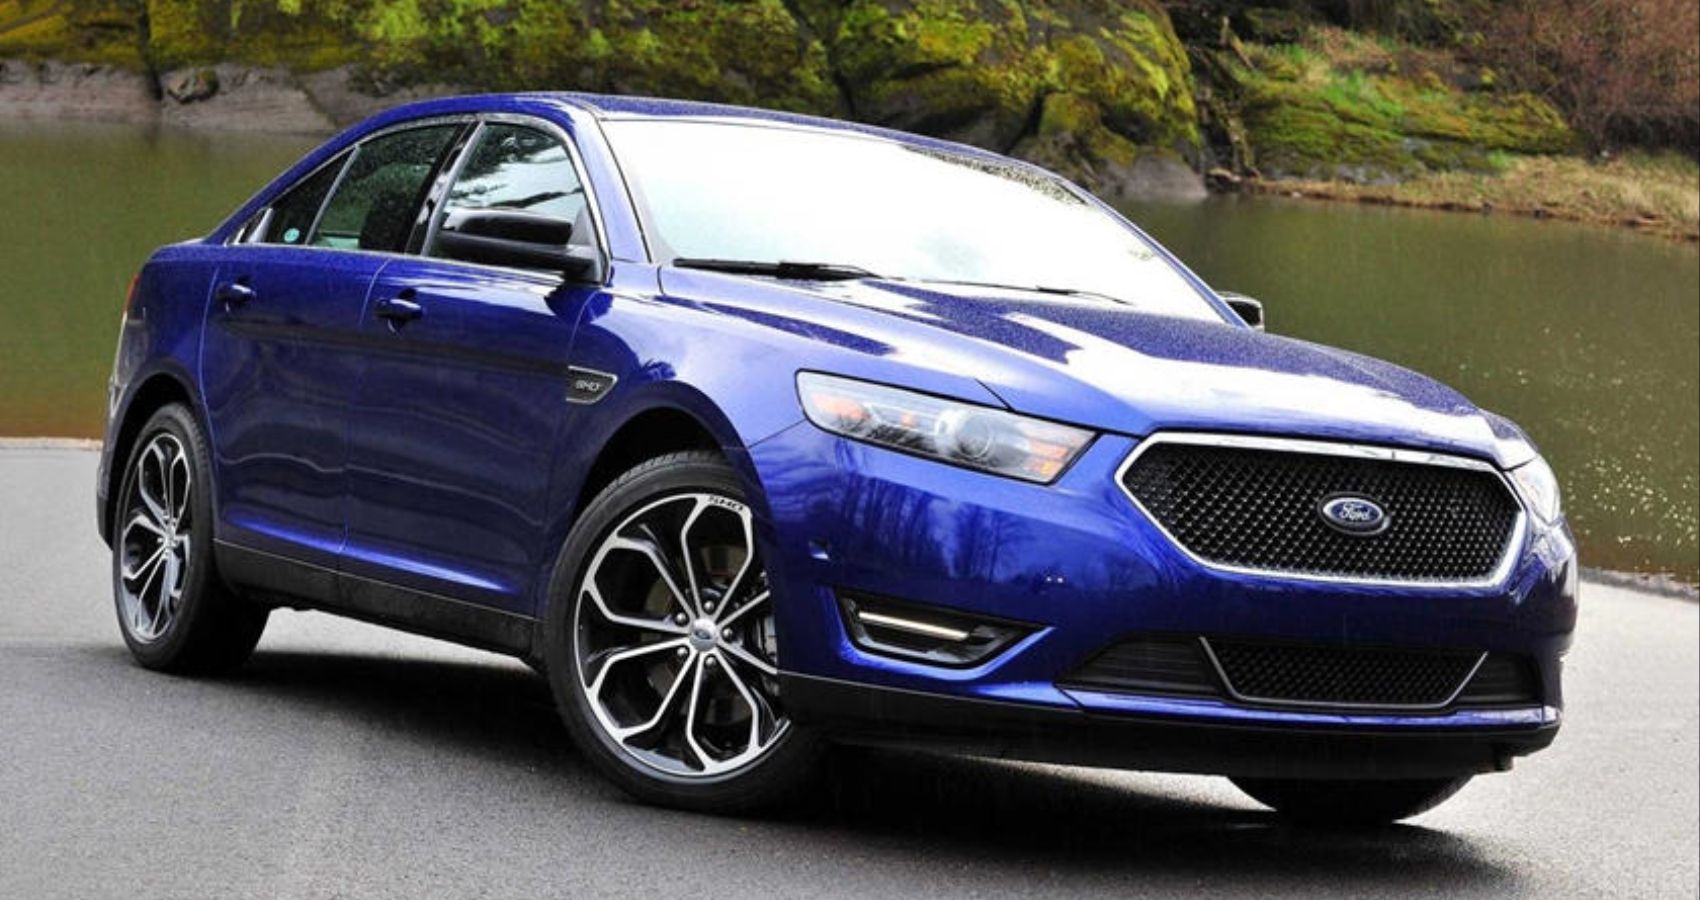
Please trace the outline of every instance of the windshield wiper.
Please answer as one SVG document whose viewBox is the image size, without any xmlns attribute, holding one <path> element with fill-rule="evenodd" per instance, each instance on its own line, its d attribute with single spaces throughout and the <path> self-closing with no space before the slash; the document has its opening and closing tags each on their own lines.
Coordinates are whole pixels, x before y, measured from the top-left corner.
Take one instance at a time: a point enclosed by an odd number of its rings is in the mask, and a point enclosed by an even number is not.
<svg viewBox="0 0 1700 900">
<path fill-rule="evenodd" d="M 1107 294 L 1084 289 L 1038 285 L 1018 285 L 988 282 L 930 278 L 912 280 L 927 283 L 934 283 L 1033 292 L 1064 296 L 1085 297 L 1100 299 L 1122 305 L 1134 305 L 1130 301 Z"/>
<path fill-rule="evenodd" d="M 767 276 L 786 279 L 826 281 L 839 280 L 852 280 L 880 277 L 874 273 L 858 266 L 834 263 L 787 261 L 769 262 L 745 260 L 679 257 L 672 260 L 672 266 L 729 273 Z"/>
</svg>

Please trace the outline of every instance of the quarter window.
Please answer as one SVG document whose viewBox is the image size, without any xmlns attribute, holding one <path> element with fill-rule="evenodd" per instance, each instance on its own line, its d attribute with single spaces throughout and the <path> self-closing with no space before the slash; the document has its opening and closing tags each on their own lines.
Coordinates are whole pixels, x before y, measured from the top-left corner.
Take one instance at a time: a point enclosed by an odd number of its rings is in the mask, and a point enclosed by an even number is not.
<svg viewBox="0 0 1700 900">
<path fill-rule="evenodd" d="M 244 239 L 273 244 L 299 245 L 305 243 L 320 209 L 347 161 L 349 154 L 345 153 L 291 188 L 270 209 L 269 214 L 262 214 L 256 225 L 263 224 L 264 232 L 251 238 L 247 237 L 248 229 L 244 229 Z"/>
<path fill-rule="evenodd" d="M 462 125 L 450 124 L 409 129 L 380 137 L 361 145 L 326 207 L 312 235 L 311 244 L 324 247 L 395 252 L 403 251 L 416 221 L 430 177 Z"/>
</svg>

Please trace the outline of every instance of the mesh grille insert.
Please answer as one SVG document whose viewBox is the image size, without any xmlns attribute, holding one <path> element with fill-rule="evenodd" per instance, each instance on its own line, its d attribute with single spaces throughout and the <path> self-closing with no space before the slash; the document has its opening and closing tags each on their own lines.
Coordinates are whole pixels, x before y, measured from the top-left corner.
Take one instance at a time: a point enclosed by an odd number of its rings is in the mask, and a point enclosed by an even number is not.
<svg viewBox="0 0 1700 900">
<path fill-rule="evenodd" d="M 1520 507 L 1493 471 L 1285 450 L 1159 442 L 1142 453 L 1123 475 L 1126 489 L 1188 551 L 1209 563 L 1262 571 L 1399 581 L 1463 582 L 1484 580 L 1496 570 L 1515 531 Z M 1328 498 L 1344 494 L 1370 498 L 1386 512 L 1388 524 L 1381 533 L 1369 535 L 1343 533 L 1327 524 L 1319 509 Z"/>
<path fill-rule="evenodd" d="M 1093 689 L 1150 694 L 1216 697 L 1220 695 L 1218 681 L 1196 638 L 1180 636 L 1141 636 L 1117 643 L 1097 655 L 1066 679 L 1067 683 Z"/>
<path fill-rule="evenodd" d="M 1529 705 L 1541 702 L 1541 692 L 1538 674 L 1528 660 L 1520 657 L 1496 653 L 1488 656 L 1459 697 L 1457 704 L 1471 706 Z"/>
<path fill-rule="evenodd" d="M 1476 667 L 1480 653 L 1472 651 L 1287 644 L 1220 638 L 1207 641 L 1235 693 L 1249 701 L 1321 708 L 1335 706 L 1438 709 L 1457 692 L 1451 708 L 1528 706 L 1541 702 L 1539 674 L 1527 657 L 1492 652 Z M 1199 638 L 1168 633 L 1129 636 L 1092 656 L 1086 663 L 1058 682 L 1062 687 L 1135 694 L 1235 699 L 1223 689 L 1223 682 Z M 1457 684 L 1468 675 L 1469 681 L 1460 693 Z"/>
<path fill-rule="evenodd" d="M 1242 699 L 1277 703 L 1379 707 L 1439 707 L 1450 700 L 1476 666 L 1480 653 L 1379 648 L 1325 647 L 1212 640 L 1208 644 L 1230 689 Z"/>
</svg>

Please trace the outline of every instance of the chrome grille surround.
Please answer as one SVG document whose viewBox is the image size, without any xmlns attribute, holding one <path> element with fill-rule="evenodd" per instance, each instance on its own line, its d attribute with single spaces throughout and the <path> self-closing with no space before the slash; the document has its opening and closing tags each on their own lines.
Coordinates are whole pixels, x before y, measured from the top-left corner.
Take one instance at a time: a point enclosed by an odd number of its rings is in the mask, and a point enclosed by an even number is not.
<svg viewBox="0 0 1700 900">
<path fill-rule="evenodd" d="M 1498 467 L 1480 459 L 1412 449 L 1320 440 L 1177 431 L 1154 433 L 1139 442 L 1113 476 L 1119 489 L 1164 537 L 1194 563 L 1213 571 L 1292 581 L 1349 585 L 1390 586 L 1423 590 L 1455 590 L 1463 588 L 1493 588 L 1505 584 L 1524 548 L 1528 532 L 1528 513 L 1520 495 Z M 1128 474 L 1143 455 L 1157 446 L 1186 445 L 1309 455 L 1469 470 L 1492 474 L 1516 508 L 1515 518 L 1496 566 L 1484 577 L 1467 579 L 1437 579 L 1384 577 L 1243 566 L 1207 559 L 1183 542 L 1135 494 L 1128 484 Z"/>
</svg>

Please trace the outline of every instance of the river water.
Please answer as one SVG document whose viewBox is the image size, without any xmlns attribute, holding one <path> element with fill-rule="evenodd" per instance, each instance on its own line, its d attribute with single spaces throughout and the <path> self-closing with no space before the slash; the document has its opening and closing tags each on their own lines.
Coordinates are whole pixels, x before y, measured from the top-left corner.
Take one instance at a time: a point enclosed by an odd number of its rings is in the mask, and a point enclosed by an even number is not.
<svg viewBox="0 0 1700 900">
<path fill-rule="evenodd" d="M 1700 578 L 1700 248 L 1603 228 L 1522 219 L 1224 196 L 1186 206 L 1136 206 L 1127 212 L 1215 286 L 1255 295 L 1266 303 L 1271 330 L 1383 357 L 1450 382 L 1477 402 L 1523 423 L 1559 472 L 1586 564 L 1605 568 L 1673 573 L 1691 582 Z M 136 127 L 26 127 L 0 125 L 0 435 L 97 436 L 119 310 L 130 275 L 153 246 L 202 233 L 313 144 L 310 138 L 196 133 Z"/>
</svg>

